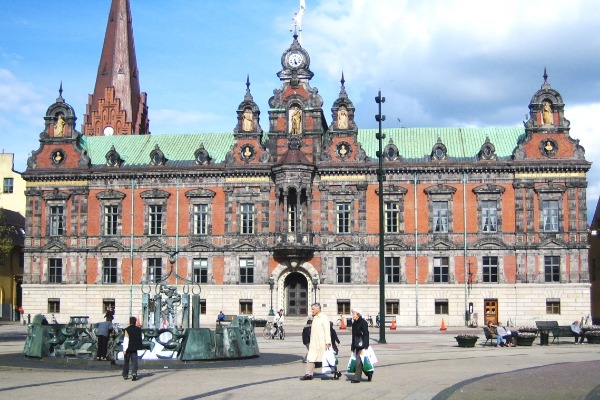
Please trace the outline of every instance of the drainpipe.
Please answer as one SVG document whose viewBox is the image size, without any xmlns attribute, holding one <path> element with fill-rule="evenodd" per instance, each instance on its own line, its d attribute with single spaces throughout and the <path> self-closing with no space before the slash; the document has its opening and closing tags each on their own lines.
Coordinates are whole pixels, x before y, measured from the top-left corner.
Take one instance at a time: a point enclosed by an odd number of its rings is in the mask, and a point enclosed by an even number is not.
<svg viewBox="0 0 600 400">
<path fill-rule="evenodd" d="M 417 193 L 418 173 L 414 173 L 414 216 L 415 230 L 414 228 L 415 236 L 415 311 L 416 325 L 418 328 L 419 324 L 419 284 L 418 251 L 418 216 L 417 197 Z"/>
<path fill-rule="evenodd" d="M 133 257 L 134 245 L 134 190 L 135 181 L 133 177 L 131 180 L 131 222 L 130 227 L 131 231 L 130 244 L 130 287 L 129 316 L 133 315 L 132 307 L 133 287 L 133 272 L 134 264 L 133 266 L 134 261 Z"/>
<path fill-rule="evenodd" d="M 179 230 L 179 189 L 180 179 L 176 177 L 176 232 L 175 241 L 176 239 L 175 248 L 175 261 L 176 259 L 175 268 L 175 285 L 179 284 L 178 283 L 178 252 Z"/>
<path fill-rule="evenodd" d="M 465 321 L 465 326 L 468 326 L 467 314 L 468 310 L 467 302 L 468 300 L 468 287 L 467 278 L 468 280 L 467 271 L 467 211 L 466 207 L 467 203 L 466 198 L 466 182 L 467 178 L 466 171 L 463 171 L 463 218 L 464 244 L 464 257 L 463 261 L 464 271 L 464 285 L 465 295 L 464 299 Z"/>
</svg>

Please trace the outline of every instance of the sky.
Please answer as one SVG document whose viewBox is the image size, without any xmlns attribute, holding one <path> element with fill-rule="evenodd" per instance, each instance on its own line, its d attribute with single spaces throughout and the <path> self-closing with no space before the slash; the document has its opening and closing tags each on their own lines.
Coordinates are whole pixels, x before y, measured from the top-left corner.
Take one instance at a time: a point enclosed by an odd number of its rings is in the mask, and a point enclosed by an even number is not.
<svg viewBox="0 0 600 400">
<path fill-rule="evenodd" d="M 543 82 L 542 74 L 547 67 L 549 84 L 563 96 L 566 118 L 571 121 L 571 134 L 586 150 L 586 160 L 594 162 L 600 154 L 600 137 L 596 120 L 600 116 L 600 1 L 596 0 L 502 0 L 307 0 L 302 20 L 301 44 L 309 52 L 314 77 L 310 83 L 320 91 L 328 124 L 331 120 L 330 108 L 338 96 L 343 71 L 346 90 L 355 107 L 358 128 L 377 128 L 375 97 L 379 89 L 386 98 L 382 109 L 387 118 L 382 127 L 460 127 L 522 126 L 531 98 Z M 262 112 L 261 126 L 268 129 L 268 99 L 281 84 L 275 73 L 281 70 L 281 56 L 292 42 L 293 17 L 299 10 L 300 0 L 130 0 L 141 90 L 147 92 L 151 134 L 232 132 L 237 120 L 236 111 L 245 94 L 247 75 L 251 81 L 251 93 Z M 0 0 L 0 142 L 3 152 L 15 154 L 14 170 L 24 172 L 28 155 L 39 147 L 39 134 L 43 129 L 46 110 L 56 99 L 62 81 L 64 100 L 75 108 L 79 131 L 89 94 L 93 91 L 111 0 L 32 0 L 20 1 Z M 588 176 L 588 221 L 592 217 L 600 195 L 600 165 L 594 164 Z"/>
</svg>

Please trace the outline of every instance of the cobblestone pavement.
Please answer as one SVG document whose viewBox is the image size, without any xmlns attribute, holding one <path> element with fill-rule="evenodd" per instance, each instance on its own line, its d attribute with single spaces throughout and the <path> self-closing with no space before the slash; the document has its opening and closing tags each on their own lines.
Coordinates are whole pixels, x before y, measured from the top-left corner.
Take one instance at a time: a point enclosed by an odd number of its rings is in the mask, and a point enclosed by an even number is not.
<svg viewBox="0 0 600 400">
<path fill-rule="evenodd" d="M 482 345 L 485 339 L 481 329 L 450 328 L 445 333 L 433 328 L 404 328 L 394 331 L 386 331 L 386 344 L 377 344 L 378 331 L 371 331 L 372 343 L 379 359 L 372 382 L 350 383 L 351 375 L 345 373 L 339 381 L 331 380 L 331 376 L 316 374 L 312 381 L 300 381 L 305 365 L 300 361 L 305 352 L 300 335 L 301 327 L 288 326 L 286 340 L 268 340 L 258 337 L 261 357 L 244 360 L 182 363 L 178 361 L 140 362 L 139 381 L 122 380 L 119 367 L 108 362 L 50 359 L 25 359 L 22 354 L 26 328 L 15 323 L 0 322 L 0 399 L 58 399 L 83 398 L 106 399 L 241 399 L 246 400 L 272 398 L 299 399 L 317 398 L 330 399 L 345 399 L 358 396 L 362 399 L 600 399 L 600 345 L 573 345 L 570 339 L 564 339 L 559 343 L 541 347 L 537 341 L 531 347 L 497 348 Z M 466 332 L 481 333 L 478 345 L 470 349 L 456 347 L 455 333 Z M 348 330 L 338 332 L 341 340 L 340 365 L 343 372 L 348 361 L 350 339 Z"/>
</svg>

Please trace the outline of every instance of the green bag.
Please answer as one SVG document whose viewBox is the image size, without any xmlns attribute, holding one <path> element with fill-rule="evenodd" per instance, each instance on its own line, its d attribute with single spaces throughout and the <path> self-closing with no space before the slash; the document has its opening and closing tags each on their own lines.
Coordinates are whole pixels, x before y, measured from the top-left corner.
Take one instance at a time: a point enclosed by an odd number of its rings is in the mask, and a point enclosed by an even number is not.
<svg viewBox="0 0 600 400">
<path fill-rule="evenodd" d="M 354 352 L 350 358 L 347 368 L 347 372 L 350 373 L 354 373 L 356 370 L 356 360 L 354 354 Z"/>
<path fill-rule="evenodd" d="M 363 371 L 366 373 L 373 372 L 374 370 L 373 364 L 371 362 L 368 356 L 365 356 L 363 360 Z"/>
</svg>

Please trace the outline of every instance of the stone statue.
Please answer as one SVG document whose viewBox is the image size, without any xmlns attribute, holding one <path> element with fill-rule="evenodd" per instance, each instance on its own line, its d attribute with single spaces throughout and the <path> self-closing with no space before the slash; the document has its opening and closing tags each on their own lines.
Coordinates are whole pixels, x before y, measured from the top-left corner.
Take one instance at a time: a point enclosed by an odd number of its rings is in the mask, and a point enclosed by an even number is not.
<svg viewBox="0 0 600 400">
<path fill-rule="evenodd" d="M 343 107 L 338 110 L 337 121 L 337 128 L 340 129 L 347 129 L 348 127 L 348 113 L 347 108 Z"/>
<path fill-rule="evenodd" d="M 302 112 L 298 106 L 294 106 L 291 113 L 291 124 L 290 133 L 293 135 L 298 135 L 302 133 Z"/>
<path fill-rule="evenodd" d="M 550 102 L 544 102 L 542 114 L 542 121 L 544 125 L 551 125 L 552 123 L 552 115 L 551 106 Z"/>
<path fill-rule="evenodd" d="M 59 115 L 58 119 L 55 125 L 54 126 L 54 136 L 57 137 L 62 137 L 64 133 L 64 128 L 65 122 L 62 116 L 63 115 Z"/>
<path fill-rule="evenodd" d="M 246 108 L 242 116 L 242 130 L 245 132 L 249 132 L 253 130 L 253 114 L 250 108 Z"/>
</svg>

